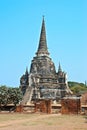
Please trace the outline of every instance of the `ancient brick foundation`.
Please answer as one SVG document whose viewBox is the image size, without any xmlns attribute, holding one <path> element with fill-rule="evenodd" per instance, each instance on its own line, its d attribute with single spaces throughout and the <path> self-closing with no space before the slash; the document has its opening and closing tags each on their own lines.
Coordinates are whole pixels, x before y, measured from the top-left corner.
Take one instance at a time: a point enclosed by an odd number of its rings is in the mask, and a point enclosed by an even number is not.
<svg viewBox="0 0 87 130">
<path fill-rule="evenodd" d="M 39 100 L 39 101 L 35 103 L 35 112 L 39 112 L 46 113 L 50 114 L 51 112 L 51 108 L 52 110 L 51 105 L 51 100 Z"/>
<path fill-rule="evenodd" d="M 16 109 L 15 112 L 23 112 L 23 106 L 22 105 L 18 105 L 17 107 L 16 105 Z"/>
<path fill-rule="evenodd" d="M 67 99 L 62 99 L 61 102 L 61 107 L 62 105 L 61 109 L 61 113 L 64 114 L 79 114 L 81 110 L 81 105 L 80 98 L 65 98 Z"/>
</svg>

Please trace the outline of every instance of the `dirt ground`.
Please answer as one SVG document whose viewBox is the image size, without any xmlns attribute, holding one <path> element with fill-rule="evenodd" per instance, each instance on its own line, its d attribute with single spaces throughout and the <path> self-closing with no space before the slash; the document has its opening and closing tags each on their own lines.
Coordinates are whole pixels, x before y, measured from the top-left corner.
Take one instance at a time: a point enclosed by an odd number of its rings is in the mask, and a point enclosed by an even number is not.
<svg viewBox="0 0 87 130">
<path fill-rule="evenodd" d="M 38 114 L 40 113 L 34 114 L 27 114 L 17 113 L 13 113 L 11 114 L 0 114 L 0 130 L 87 130 L 87 116 L 77 115 L 69 115 L 53 114 Z"/>
</svg>

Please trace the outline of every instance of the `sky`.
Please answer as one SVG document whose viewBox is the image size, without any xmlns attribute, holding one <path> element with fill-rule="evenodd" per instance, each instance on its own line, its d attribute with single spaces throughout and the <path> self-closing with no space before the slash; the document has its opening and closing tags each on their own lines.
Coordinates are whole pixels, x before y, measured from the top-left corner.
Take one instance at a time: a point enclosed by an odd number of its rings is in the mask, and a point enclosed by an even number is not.
<svg viewBox="0 0 87 130">
<path fill-rule="evenodd" d="M 59 63 L 60 62 L 63 71 L 67 72 L 68 80 L 69 81 L 73 81 L 83 83 L 87 80 L 87 0 L 0 0 L 0 85 L 5 85 L 14 87 L 18 87 L 20 84 L 20 78 L 25 72 L 27 66 L 29 71 L 30 65 L 33 58 L 34 57 L 38 47 L 41 28 L 43 15 L 45 16 L 46 33 L 48 49 L 49 53 L 50 51 L 50 56 L 56 67 L 57 72 Z"/>
</svg>

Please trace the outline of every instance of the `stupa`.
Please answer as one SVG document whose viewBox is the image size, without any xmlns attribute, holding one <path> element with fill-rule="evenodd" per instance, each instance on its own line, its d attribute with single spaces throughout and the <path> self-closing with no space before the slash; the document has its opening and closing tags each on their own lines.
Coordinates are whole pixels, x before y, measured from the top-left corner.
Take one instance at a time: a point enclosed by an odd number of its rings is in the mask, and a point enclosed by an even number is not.
<svg viewBox="0 0 87 130">
<path fill-rule="evenodd" d="M 44 17 L 43 17 L 41 30 L 39 42 L 38 48 L 36 54 L 36 55 L 31 62 L 30 70 L 29 72 L 27 67 L 25 72 L 20 79 L 20 87 L 23 93 L 23 99 L 22 104 L 26 104 L 32 102 L 30 101 L 35 101 L 39 99 L 49 99 L 58 101 L 59 100 L 67 95 L 71 94 L 71 91 L 68 86 L 67 78 L 67 74 L 64 72 L 63 72 L 60 64 L 59 62 L 58 72 L 56 72 L 55 66 L 51 58 L 50 58 L 47 46 L 46 34 L 45 25 Z"/>
</svg>

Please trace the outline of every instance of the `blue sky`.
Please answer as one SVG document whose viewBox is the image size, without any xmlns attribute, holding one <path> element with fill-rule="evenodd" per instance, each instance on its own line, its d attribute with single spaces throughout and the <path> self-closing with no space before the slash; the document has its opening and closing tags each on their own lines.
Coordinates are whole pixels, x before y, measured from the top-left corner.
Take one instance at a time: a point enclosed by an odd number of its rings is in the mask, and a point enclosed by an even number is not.
<svg viewBox="0 0 87 130">
<path fill-rule="evenodd" d="M 47 39 L 48 49 L 50 53 L 50 56 L 55 64 L 56 68 L 57 71 L 58 69 L 58 65 L 60 61 L 63 71 L 67 72 L 69 82 L 70 81 L 85 82 L 86 79 L 87 81 L 87 0 L 0 0 L 0 85 L 14 86 L 19 86 L 20 82 L 20 78 L 25 71 L 26 67 L 30 68 L 31 61 L 35 55 L 38 46 L 41 27 L 42 21 L 42 17 L 44 14 L 45 18 L 46 29 Z"/>
</svg>

